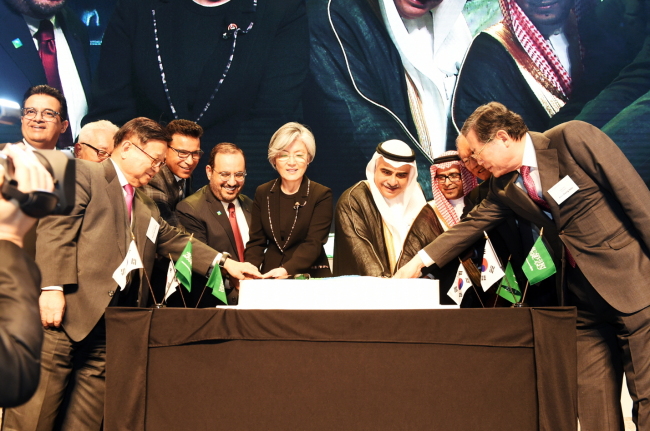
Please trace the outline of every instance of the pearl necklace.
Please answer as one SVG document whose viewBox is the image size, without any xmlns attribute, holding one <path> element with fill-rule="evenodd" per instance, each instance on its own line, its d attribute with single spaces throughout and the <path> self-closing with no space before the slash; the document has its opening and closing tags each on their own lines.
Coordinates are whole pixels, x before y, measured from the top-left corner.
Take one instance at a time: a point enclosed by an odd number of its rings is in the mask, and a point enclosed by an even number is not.
<svg viewBox="0 0 650 431">
<path fill-rule="evenodd" d="M 292 226 L 286 241 L 284 242 L 284 246 L 281 247 L 276 237 L 274 232 L 271 218 L 270 205 L 270 198 L 267 193 L 267 208 L 270 226 L 273 238 L 279 250 L 284 254 L 284 247 L 288 243 L 293 231 L 297 220 L 299 208 L 304 206 L 307 204 L 307 200 L 302 204 L 298 202 L 295 203 L 294 208 L 296 212 Z M 308 178 L 307 191 L 307 199 L 309 195 L 310 187 L 310 181 Z M 278 179 L 276 179 L 269 193 L 273 191 L 277 183 Z"/>
</svg>

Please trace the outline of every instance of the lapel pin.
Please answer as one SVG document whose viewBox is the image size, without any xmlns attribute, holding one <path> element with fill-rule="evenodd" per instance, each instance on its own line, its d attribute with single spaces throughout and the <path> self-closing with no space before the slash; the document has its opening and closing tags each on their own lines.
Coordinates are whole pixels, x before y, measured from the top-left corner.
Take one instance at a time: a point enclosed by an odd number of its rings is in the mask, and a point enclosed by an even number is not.
<svg viewBox="0 0 650 431">
<path fill-rule="evenodd" d="M 12 41 L 13 46 L 17 49 L 23 46 L 23 45 L 22 41 L 18 38 L 17 38 L 13 40 Z"/>
<path fill-rule="evenodd" d="M 222 214 L 221 211 L 217 211 L 217 215 L 221 216 L 220 215 Z"/>
</svg>

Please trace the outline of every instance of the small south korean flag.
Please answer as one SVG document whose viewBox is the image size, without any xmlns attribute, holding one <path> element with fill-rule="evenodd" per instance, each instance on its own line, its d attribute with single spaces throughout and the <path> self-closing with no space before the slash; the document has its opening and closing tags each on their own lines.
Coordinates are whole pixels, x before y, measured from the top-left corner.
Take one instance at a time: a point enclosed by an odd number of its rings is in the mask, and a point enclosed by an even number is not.
<svg viewBox="0 0 650 431">
<path fill-rule="evenodd" d="M 472 285 L 470 280 L 466 273 L 462 263 L 460 263 L 455 279 L 454 283 L 447 293 L 449 297 L 453 299 L 460 306 L 465 293 Z"/>
</svg>

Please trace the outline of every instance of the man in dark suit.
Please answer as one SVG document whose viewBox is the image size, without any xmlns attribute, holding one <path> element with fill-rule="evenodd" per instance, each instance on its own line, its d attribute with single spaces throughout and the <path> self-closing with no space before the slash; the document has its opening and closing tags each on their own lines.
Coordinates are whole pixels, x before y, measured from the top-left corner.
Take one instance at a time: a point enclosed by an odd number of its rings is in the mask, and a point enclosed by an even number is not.
<svg viewBox="0 0 650 431">
<path fill-rule="evenodd" d="M 188 233 L 192 233 L 196 239 L 216 249 L 226 251 L 236 260 L 243 261 L 243 249 L 248 241 L 251 216 L 252 200 L 241 193 L 246 178 L 246 167 L 244 153 L 239 147 L 230 143 L 220 143 L 212 149 L 206 172 L 210 183 L 177 205 L 176 212 L 180 222 Z M 203 294 L 205 280 L 195 276 L 192 281 L 192 293 L 183 292 L 184 298 L 188 307 L 194 307 L 198 303 L 200 307 L 212 307 L 221 303 L 211 294 Z M 238 291 L 232 279 L 226 289 L 229 305 L 236 305 L 238 300 Z M 182 306 L 178 293 L 169 298 L 168 305 Z"/>
<path fill-rule="evenodd" d="M 33 260 L 22 249 L 24 236 L 36 220 L 24 214 L 16 204 L 0 196 L 0 257 L 3 263 L 0 268 L 0 343 L 0 407 L 9 407 L 25 403 L 36 389 L 39 380 L 40 368 L 39 358 L 43 335 L 40 323 L 38 308 L 38 298 L 40 283 L 40 272 Z M 50 176 L 30 152 L 20 150 L 15 146 L 8 145 L 3 153 L 12 158 L 15 169 L 13 177 L 18 183 L 17 190 L 26 193 L 36 190 L 53 190 L 53 184 Z M 4 168 L 0 167 L 0 187 L 6 178 Z"/>
<path fill-rule="evenodd" d="M 396 276 L 414 277 L 424 265 L 446 263 L 482 233 L 513 213 L 544 230 L 544 236 L 551 246 L 557 269 L 556 282 L 564 304 L 578 306 L 578 410 L 582 430 L 623 429 L 620 399 L 623 370 L 634 402 L 633 417 L 639 429 L 650 428 L 650 347 L 647 340 L 650 327 L 650 289 L 646 288 L 650 265 L 650 191 L 616 144 L 597 128 L 582 122 L 567 122 L 544 133 L 528 132 L 522 119 L 499 103 L 493 102 L 477 109 L 464 124 L 459 140 L 467 140 L 475 159 L 493 174 L 488 195 L 467 218 L 419 252 Z"/>
<path fill-rule="evenodd" d="M 34 0 L 1 0 L 0 5 L 0 66 L 0 98 L 20 102 L 26 89 L 39 84 L 47 84 L 62 91 L 68 102 L 71 132 L 69 139 L 79 133 L 81 120 L 88 110 L 86 97 L 90 90 L 91 72 L 88 60 L 89 42 L 85 27 L 69 8 L 65 6 L 66 0 L 51 0 L 46 2 Z M 59 70 L 54 78 L 45 67 L 40 55 L 41 34 L 47 34 L 54 36 L 54 66 L 51 71 Z M 18 127 L 2 125 L 0 129 L 0 142 L 12 142 L 19 139 L 20 133 Z M 61 145 L 66 146 L 73 145 L 71 141 Z M 42 28 L 47 25 L 51 27 Z"/>
<path fill-rule="evenodd" d="M 176 205 L 183 199 L 193 192 L 191 188 L 191 176 L 196 167 L 203 152 L 200 148 L 200 139 L 204 130 L 196 123 L 188 120 L 173 120 L 165 127 L 172 140 L 167 149 L 165 160 L 165 164 L 160 171 L 143 189 L 144 193 L 148 196 L 158 205 L 161 215 L 170 225 L 180 227 L 178 219 L 175 213 Z"/>
<path fill-rule="evenodd" d="M 100 163 L 77 161 L 75 206 L 69 216 L 49 216 L 39 223 L 36 260 L 43 276 L 40 300 L 41 318 L 45 331 L 41 362 L 41 382 L 33 398 L 24 405 L 6 412 L 5 430 L 51 429 L 74 430 L 100 430 L 102 422 L 104 397 L 105 341 L 104 311 L 107 306 L 146 306 L 149 299 L 149 286 L 155 253 L 178 258 L 190 237 L 168 225 L 162 218 L 156 205 L 138 189 L 149 181 L 163 165 L 169 137 L 165 130 L 152 120 L 140 117 L 127 122 L 115 136 L 115 149 L 110 159 Z M 243 278 L 244 273 L 261 276 L 251 264 L 237 262 L 195 240 L 193 246 L 193 271 L 204 275 L 219 263 L 232 277 Z M 136 252 L 145 268 L 130 272 L 120 281 L 118 268 L 133 258 Z"/>
</svg>

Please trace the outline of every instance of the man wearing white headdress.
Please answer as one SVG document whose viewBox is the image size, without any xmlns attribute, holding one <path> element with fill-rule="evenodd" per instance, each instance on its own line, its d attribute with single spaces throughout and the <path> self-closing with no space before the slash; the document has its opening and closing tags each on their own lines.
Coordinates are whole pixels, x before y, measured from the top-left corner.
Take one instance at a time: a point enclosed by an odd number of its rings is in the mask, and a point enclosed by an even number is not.
<svg viewBox="0 0 650 431">
<path fill-rule="evenodd" d="M 310 27 L 310 69 L 303 100 L 305 121 L 310 124 L 320 145 L 328 149 L 331 164 L 344 159 L 349 166 L 365 163 L 376 143 L 392 139 L 399 139 L 413 146 L 419 171 L 419 181 L 427 197 L 431 191 L 428 170 L 434 156 L 454 147 L 454 140 L 457 134 L 449 120 L 452 95 L 460 66 L 475 34 L 500 19 L 499 3 L 489 0 L 309 0 L 307 9 Z M 345 168 L 336 178 L 347 185 L 362 178 L 360 172 Z"/>
<path fill-rule="evenodd" d="M 390 140 L 378 145 L 376 150 L 366 169 L 367 180 L 359 182 L 344 192 L 338 202 L 335 216 L 334 275 L 360 275 L 389 277 L 419 249 L 409 246 L 412 241 L 422 242 L 421 238 L 435 238 L 443 231 L 431 207 L 426 202 L 424 195 L 417 181 L 417 170 L 415 164 L 415 155 L 412 149 L 402 141 Z"/>
</svg>

